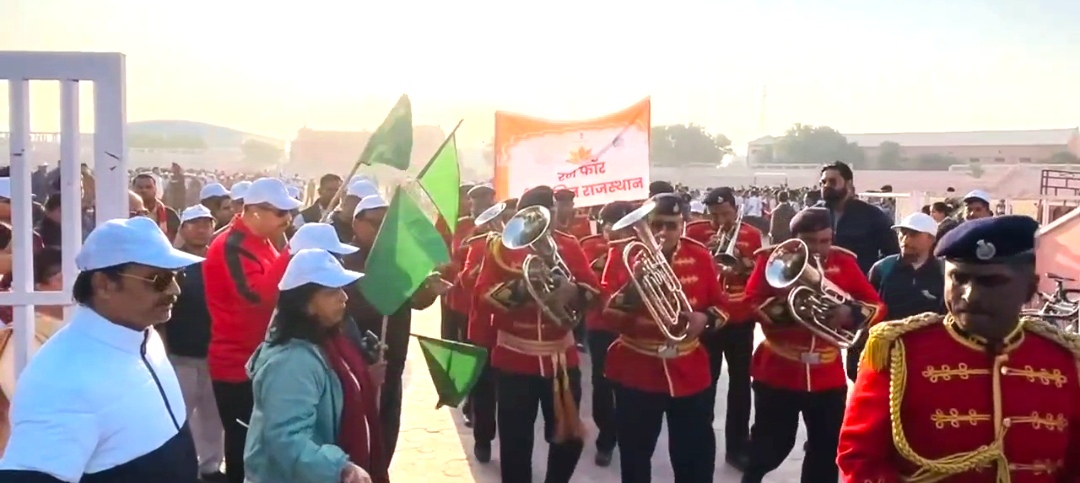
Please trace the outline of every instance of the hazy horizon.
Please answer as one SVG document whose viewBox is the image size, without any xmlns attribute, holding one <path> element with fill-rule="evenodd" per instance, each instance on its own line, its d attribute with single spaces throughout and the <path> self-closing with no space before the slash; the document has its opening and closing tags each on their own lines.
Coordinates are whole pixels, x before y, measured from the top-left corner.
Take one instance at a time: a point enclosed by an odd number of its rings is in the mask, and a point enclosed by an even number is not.
<svg viewBox="0 0 1080 483">
<path fill-rule="evenodd" d="M 714 0 L 675 0 L 664 4 L 557 0 L 539 5 L 477 0 L 448 4 L 427 0 L 405 0 L 364 5 L 335 0 L 275 2 L 192 0 L 181 5 L 119 0 L 0 0 L 0 50 L 118 51 L 127 54 L 128 120 L 192 120 L 291 141 L 300 127 L 346 131 L 373 129 L 401 93 L 410 94 L 416 124 L 433 124 L 448 129 L 462 117 L 461 144 L 472 145 L 491 139 L 494 110 L 513 111 L 544 118 L 568 120 L 597 117 L 652 96 L 654 125 L 692 122 L 728 136 L 737 147 L 765 134 L 778 134 L 794 123 L 827 125 L 847 133 L 1075 128 L 1080 104 L 1073 81 L 1080 72 L 1080 34 L 1072 27 L 1080 17 L 1080 3 L 1061 0 L 976 0 L 890 2 L 842 0 L 741 2 Z M 58 88 L 43 82 L 32 89 L 32 130 L 58 131 Z M 82 112 L 84 131 L 91 125 L 90 90 L 84 90 Z M 7 88 L 0 81 L 0 111 L 7 113 Z M 767 85 L 765 124 L 761 127 L 762 87 Z M 0 113 L 0 130 L 7 130 L 7 116 Z"/>
</svg>

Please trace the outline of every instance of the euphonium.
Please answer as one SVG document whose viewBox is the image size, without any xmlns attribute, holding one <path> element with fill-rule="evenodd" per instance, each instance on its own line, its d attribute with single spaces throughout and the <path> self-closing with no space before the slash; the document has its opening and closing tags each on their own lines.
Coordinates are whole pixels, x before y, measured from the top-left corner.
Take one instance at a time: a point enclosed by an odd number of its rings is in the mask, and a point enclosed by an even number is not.
<svg viewBox="0 0 1080 483">
<path fill-rule="evenodd" d="M 740 230 L 743 217 L 741 209 L 732 228 L 725 232 L 719 234 L 720 240 L 713 253 L 713 257 L 717 264 L 728 268 L 732 270 L 740 270 L 740 260 L 736 254 L 738 234 Z"/>
<path fill-rule="evenodd" d="M 781 243 L 775 248 L 766 263 L 765 274 L 767 283 L 774 288 L 781 289 L 792 287 L 787 297 L 787 307 L 793 318 L 814 334 L 842 349 L 850 348 L 857 339 L 857 332 L 830 327 L 827 323 L 828 312 L 835 306 L 847 303 L 852 300 L 851 296 L 824 277 L 820 257 L 815 254 L 811 257 L 807 244 L 798 238 Z"/>
<path fill-rule="evenodd" d="M 474 221 L 474 227 L 477 228 L 483 227 L 489 231 L 495 233 L 501 233 L 504 228 L 503 219 L 501 215 L 506 211 L 507 206 L 505 202 L 500 202 L 490 207 L 478 215 Z"/>
<path fill-rule="evenodd" d="M 649 200 L 617 221 L 612 227 L 613 232 L 631 227 L 636 233 L 636 240 L 629 242 L 624 248 L 622 255 L 623 264 L 630 274 L 630 279 L 642 302 L 663 335 L 672 343 L 683 341 L 687 336 L 688 324 L 681 317 L 682 313 L 692 311 L 690 303 L 682 289 L 678 278 L 661 252 L 661 245 L 652 232 L 647 220 L 648 215 L 656 208 L 656 201 Z M 635 253 L 641 253 L 634 259 Z"/>
<path fill-rule="evenodd" d="M 527 256 L 522 264 L 523 280 L 525 287 L 544 315 L 559 325 L 568 328 L 574 328 L 579 321 L 578 313 L 570 307 L 556 307 L 551 305 L 552 292 L 558 285 L 558 278 L 573 283 L 574 279 L 568 267 L 558 252 L 558 247 L 552 235 L 552 215 L 545 206 L 530 206 L 519 211 L 506 223 L 501 236 L 502 243 L 507 249 L 515 250 L 530 247 L 534 253 Z"/>
</svg>

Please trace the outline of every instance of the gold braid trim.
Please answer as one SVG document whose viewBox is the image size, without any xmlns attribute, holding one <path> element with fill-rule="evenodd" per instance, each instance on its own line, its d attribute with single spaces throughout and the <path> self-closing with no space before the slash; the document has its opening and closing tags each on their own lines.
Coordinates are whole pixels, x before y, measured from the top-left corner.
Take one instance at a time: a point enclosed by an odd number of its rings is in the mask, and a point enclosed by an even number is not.
<svg viewBox="0 0 1080 483">
<path fill-rule="evenodd" d="M 522 270 L 513 268 L 503 260 L 502 251 L 505 249 L 502 243 L 501 236 L 497 235 L 492 235 L 488 242 L 488 249 L 491 255 L 491 257 L 499 267 L 513 275 L 522 275 Z"/>
<path fill-rule="evenodd" d="M 899 320 L 879 323 L 870 328 L 866 346 L 861 359 L 862 364 L 868 363 L 873 370 L 879 372 L 885 369 L 889 362 L 889 356 L 890 347 L 905 333 L 943 322 L 943 317 L 935 313 L 928 312 Z"/>
<path fill-rule="evenodd" d="M 1037 317 L 1026 316 L 1021 318 L 1020 322 L 1025 330 L 1059 345 L 1070 351 L 1075 360 L 1078 373 L 1080 376 L 1080 336 L 1062 331 L 1056 326 Z"/>
</svg>

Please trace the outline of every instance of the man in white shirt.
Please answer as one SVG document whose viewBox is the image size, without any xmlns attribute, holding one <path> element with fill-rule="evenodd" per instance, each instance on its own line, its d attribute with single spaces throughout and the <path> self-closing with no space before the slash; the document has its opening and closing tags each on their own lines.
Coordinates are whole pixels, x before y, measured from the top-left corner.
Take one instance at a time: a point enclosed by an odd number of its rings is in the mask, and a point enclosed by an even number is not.
<svg viewBox="0 0 1080 483">
<path fill-rule="evenodd" d="M 763 203 L 761 198 L 756 190 L 751 190 L 748 196 L 743 203 L 743 214 L 747 217 L 761 217 L 763 214 Z"/>
<path fill-rule="evenodd" d="M 25 369 L 17 383 L 11 410 L 12 434 L 0 465 L 0 481 L 43 483 L 73 482 L 129 482 L 190 483 L 197 480 L 198 464 L 180 386 L 161 339 L 151 326 L 168 321 L 179 291 L 176 271 L 203 259 L 175 249 L 154 221 L 142 216 L 105 222 L 90 233 L 75 261 L 80 273 L 74 282 L 73 297 L 78 305 L 67 325 L 46 342 Z"/>
</svg>

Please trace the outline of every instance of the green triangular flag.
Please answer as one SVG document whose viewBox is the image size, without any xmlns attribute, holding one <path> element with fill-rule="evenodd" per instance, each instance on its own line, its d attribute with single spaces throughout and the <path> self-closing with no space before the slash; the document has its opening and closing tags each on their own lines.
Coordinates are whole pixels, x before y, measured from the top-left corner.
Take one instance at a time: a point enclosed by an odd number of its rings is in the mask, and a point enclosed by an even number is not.
<svg viewBox="0 0 1080 483">
<path fill-rule="evenodd" d="M 457 407 L 464 401 L 477 382 L 486 363 L 487 350 L 481 347 L 468 344 L 411 334 L 417 338 L 439 397 L 436 409 L 446 406 Z"/>
<path fill-rule="evenodd" d="M 417 181 L 428 195 L 443 219 L 447 221 L 447 227 L 452 234 L 457 224 L 459 205 L 460 172 L 459 168 L 455 132 L 452 132 L 430 161 L 419 174 Z"/>
<path fill-rule="evenodd" d="M 436 267 L 449 262 L 449 252 L 444 240 L 430 220 L 407 192 L 399 187 L 395 192 L 376 238 L 369 253 L 364 271 L 365 275 L 358 284 L 365 298 L 383 315 L 391 315 L 404 305 Z"/>
<path fill-rule="evenodd" d="M 359 163 L 368 165 L 377 164 L 383 164 L 402 170 L 407 170 L 410 164 L 413 144 L 413 132 L 411 104 L 407 95 L 402 95 L 382 123 L 371 136 L 359 158 Z"/>
</svg>

